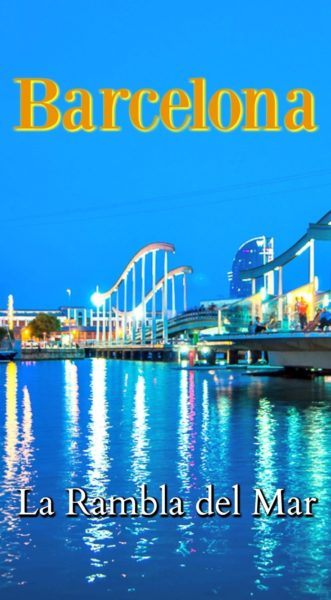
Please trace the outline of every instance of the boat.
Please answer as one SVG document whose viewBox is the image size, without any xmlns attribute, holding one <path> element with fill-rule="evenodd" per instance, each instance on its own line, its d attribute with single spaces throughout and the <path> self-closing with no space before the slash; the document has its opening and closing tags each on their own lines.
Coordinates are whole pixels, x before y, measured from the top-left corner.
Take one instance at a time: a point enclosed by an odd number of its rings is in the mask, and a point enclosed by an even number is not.
<svg viewBox="0 0 331 600">
<path fill-rule="evenodd" d="M 17 354 L 17 352 L 14 347 L 14 342 L 12 338 L 8 329 L 4 332 L 4 331 L 0 332 L 2 333 L 2 338 L 0 344 L 0 361 L 13 361 Z"/>
<path fill-rule="evenodd" d="M 0 349 L 0 361 L 10 361 L 14 360 L 15 356 L 17 355 L 17 351 L 13 350 L 4 350 Z"/>
</svg>

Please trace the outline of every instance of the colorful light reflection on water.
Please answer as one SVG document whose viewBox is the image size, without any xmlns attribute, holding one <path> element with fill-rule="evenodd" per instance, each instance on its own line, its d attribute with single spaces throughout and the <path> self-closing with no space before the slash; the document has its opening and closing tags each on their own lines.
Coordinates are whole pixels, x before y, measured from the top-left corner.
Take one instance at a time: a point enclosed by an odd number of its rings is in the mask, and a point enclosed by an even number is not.
<svg viewBox="0 0 331 600">
<path fill-rule="evenodd" d="M 223 371 L 199 372 L 175 370 L 171 365 L 116 362 L 95 359 L 73 363 L 68 361 L 0 365 L 0 535 L 0 598 L 74 597 L 92 598 L 137 596 L 141 597 L 242 598 L 257 597 L 330 598 L 330 572 L 331 544 L 329 491 L 331 467 L 331 382 L 327 379 L 308 381 L 248 377 L 238 372 Z M 158 486 L 167 482 L 170 495 L 181 495 L 188 510 L 181 519 L 147 518 L 69 519 L 64 516 L 67 508 L 66 487 L 84 487 L 90 496 L 137 495 L 142 483 L 147 483 L 150 494 L 158 495 Z M 261 486 L 268 496 L 278 487 L 286 488 L 290 495 L 317 496 L 319 500 L 314 519 L 252 518 L 254 486 Z M 240 483 L 242 491 L 242 518 L 198 518 L 192 508 L 208 483 L 214 483 L 218 496 L 230 494 L 235 483 Z M 19 507 L 17 488 L 31 488 L 31 504 L 45 494 L 54 497 L 57 514 L 53 519 L 20 519 L 15 516 Z"/>
</svg>

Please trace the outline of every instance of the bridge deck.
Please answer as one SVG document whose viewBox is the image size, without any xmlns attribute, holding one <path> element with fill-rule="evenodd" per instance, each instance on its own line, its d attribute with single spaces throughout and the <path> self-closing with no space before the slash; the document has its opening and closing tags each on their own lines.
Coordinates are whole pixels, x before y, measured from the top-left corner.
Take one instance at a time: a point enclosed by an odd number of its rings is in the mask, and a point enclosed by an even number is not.
<svg viewBox="0 0 331 600">
<path fill-rule="evenodd" d="M 223 347 L 229 350 L 229 347 L 234 350 L 259 350 L 264 351 L 294 349 L 299 350 L 327 350 L 331 351 L 331 332 L 311 332 L 307 333 L 301 332 L 273 332 L 260 334 L 236 334 L 211 336 L 198 345 L 209 345 L 221 348 Z"/>
</svg>

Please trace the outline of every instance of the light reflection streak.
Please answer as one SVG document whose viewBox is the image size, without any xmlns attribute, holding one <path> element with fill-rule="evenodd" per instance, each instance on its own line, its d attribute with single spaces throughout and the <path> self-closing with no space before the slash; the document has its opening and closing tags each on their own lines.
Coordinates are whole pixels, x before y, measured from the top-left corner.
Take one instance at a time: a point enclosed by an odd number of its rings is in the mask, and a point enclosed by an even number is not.
<svg viewBox="0 0 331 600">
<path fill-rule="evenodd" d="M 315 594 L 319 598 L 329 598 L 330 573 L 329 568 L 331 535 L 329 526 L 330 518 L 329 492 L 330 486 L 330 452 L 329 448 L 330 430 L 330 416 L 326 406 L 312 405 L 305 412 L 303 417 L 299 418 L 297 411 L 291 410 L 289 417 L 289 448 L 291 455 L 290 484 L 292 488 L 296 486 L 306 490 L 306 495 L 315 496 L 319 499 L 319 503 L 314 510 L 315 518 L 291 524 L 291 533 L 288 553 L 292 557 L 293 576 L 302 595 L 310 595 Z M 303 474 L 300 468 L 303 464 L 304 468 Z"/>
<path fill-rule="evenodd" d="M 189 422 L 189 454 L 190 476 L 190 486 L 191 490 L 197 487 L 197 477 L 198 479 L 197 466 L 195 460 L 195 451 L 197 440 L 197 432 L 195 420 L 196 416 L 196 412 L 195 405 L 196 401 L 195 386 L 195 376 L 194 371 L 189 371 L 189 396 L 188 401 L 189 410 L 188 414 Z"/>
<path fill-rule="evenodd" d="M 223 378 L 217 381 L 216 398 L 216 402 L 212 402 L 212 398 L 208 396 L 208 383 L 205 379 L 203 383 L 202 406 L 202 448 L 201 452 L 202 468 L 204 478 L 206 482 L 221 483 L 228 479 L 229 464 L 231 459 L 230 452 L 230 423 L 232 408 L 232 379 L 228 378 L 225 385 Z"/>
<path fill-rule="evenodd" d="M 31 469 L 34 458 L 34 449 L 33 445 L 34 439 L 32 425 L 33 427 L 33 418 L 31 401 L 29 391 L 26 385 L 23 389 L 23 406 L 22 447 L 21 451 L 22 457 L 22 469 L 21 476 L 22 478 L 21 487 L 27 487 L 31 489 L 34 487 Z"/>
<path fill-rule="evenodd" d="M 67 359 L 64 363 L 65 389 L 66 428 L 67 441 L 66 442 L 66 451 L 69 455 L 70 464 L 68 469 L 72 480 L 75 479 L 77 463 L 79 458 L 78 445 L 78 441 L 80 432 L 79 427 L 79 417 L 80 413 L 79 406 L 79 396 L 78 373 L 77 365 Z"/>
<path fill-rule="evenodd" d="M 92 360 L 92 376 L 91 384 L 92 402 L 90 411 L 89 438 L 89 445 L 88 452 L 90 460 L 90 467 L 88 471 L 89 486 L 96 491 L 98 490 L 100 495 L 107 490 L 107 480 L 108 464 L 107 459 L 109 442 L 108 435 L 108 421 L 106 391 L 106 361 L 101 358 Z"/>
<path fill-rule="evenodd" d="M 146 404 L 146 385 L 144 376 L 139 372 L 135 389 L 132 437 L 133 448 L 132 457 L 132 479 L 137 487 L 145 483 L 147 483 L 151 473 L 148 471 L 149 461 L 149 442 L 147 434 L 148 430 L 148 410 Z"/>
<path fill-rule="evenodd" d="M 0 530 L 5 529 L 11 536 L 9 545 L 4 541 L 1 547 L 1 553 L 4 557 L 5 568 L 1 575 L 8 583 L 14 579 L 15 565 L 31 543 L 31 537 L 29 529 L 15 514 L 14 505 L 18 503 L 18 497 L 17 490 L 24 487 L 33 490 L 35 474 L 32 469 L 34 458 L 33 415 L 29 392 L 26 385 L 23 389 L 22 423 L 19 422 L 17 365 L 13 362 L 9 362 L 6 368 L 6 415 L 5 424 L 4 457 L 5 468 L 1 488 L 1 495 L 3 499 L 1 510 Z M 24 585 L 25 581 L 19 581 L 20 585 Z"/>
<path fill-rule="evenodd" d="M 87 454 L 88 458 L 87 481 L 87 492 L 90 497 L 107 497 L 109 489 L 109 471 L 110 461 L 109 452 L 110 448 L 107 394 L 106 377 L 106 360 L 102 358 L 94 358 L 91 362 L 91 406 L 89 412 L 90 419 L 88 427 L 88 443 Z M 110 544 L 113 534 L 111 529 L 113 521 L 106 519 L 90 518 L 83 540 L 91 552 L 91 572 L 85 577 L 90 584 L 97 579 L 106 577 L 105 571 L 109 561 L 100 557 L 100 553 Z"/>
<path fill-rule="evenodd" d="M 180 374 L 180 395 L 179 404 L 180 410 L 178 434 L 178 451 L 179 455 L 178 466 L 178 472 L 181 484 L 181 493 L 187 495 L 190 489 L 189 466 L 189 460 L 190 460 L 188 439 L 189 431 L 189 422 L 188 399 L 188 371 L 182 370 Z"/>
<path fill-rule="evenodd" d="M 17 476 L 18 458 L 19 428 L 17 414 L 17 366 L 13 361 L 7 364 L 6 377 L 6 403 L 5 444 L 5 482 L 9 487 L 16 482 Z"/>
<path fill-rule="evenodd" d="M 276 438 L 277 422 L 274 415 L 274 408 L 268 398 L 260 398 L 257 414 L 256 451 L 255 464 L 255 487 L 262 489 L 266 497 L 272 499 L 278 486 L 277 483 L 277 445 L 280 441 Z M 256 550 L 254 554 L 254 560 L 258 573 L 258 577 L 255 582 L 257 589 L 261 591 L 266 591 L 269 589 L 270 581 L 277 577 L 282 577 L 284 566 L 277 563 L 277 550 L 281 543 L 281 532 L 277 531 L 277 525 L 279 522 L 276 517 L 263 515 L 259 518 L 255 519 L 253 528 L 254 534 L 254 546 Z"/>
<path fill-rule="evenodd" d="M 204 472 L 208 457 L 208 427 L 210 418 L 209 415 L 209 406 L 208 387 L 208 383 L 207 379 L 204 379 L 202 389 L 202 425 L 201 429 L 202 447 L 201 453 L 202 469 Z"/>
<path fill-rule="evenodd" d="M 205 484 L 214 484 L 217 493 L 221 494 L 227 491 L 224 487 L 225 482 L 232 481 L 229 474 L 231 461 L 230 448 L 230 426 L 232 407 L 231 397 L 232 391 L 232 379 L 227 379 L 227 385 L 222 379 L 219 387 L 220 380 L 215 381 L 217 388 L 205 379 L 203 383 L 202 396 L 201 469 Z M 219 524 L 217 518 L 202 520 L 202 527 L 204 534 L 203 540 L 206 546 L 206 554 L 224 554 L 228 547 L 228 540 L 226 533 L 230 527 L 228 519 L 222 521 L 222 536 L 219 535 Z"/>
<path fill-rule="evenodd" d="M 148 435 L 149 427 L 148 422 L 149 416 L 149 412 L 146 400 L 146 386 L 145 375 L 142 367 L 140 367 L 135 388 L 132 425 L 132 447 L 131 478 L 134 484 L 139 498 L 139 492 L 138 487 L 145 483 L 148 485 L 151 475 L 149 468 L 150 462 L 150 443 Z M 148 535 L 150 527 L 147 521 L 136 519 L 132 523 L 132 532 L 136 538 L 135 548 L 133 553 L 132 558 L 138 562 L 150 559 L 150 546 L 152 546 L 155 540 L 151 539 Z"/>
<path fill-rule="evenodd" d="M 177 527 L 179 534 L 177 553 L 181 555 L 183 559 L 196 551 L 194 541 L 194 521 L 192 515 L 192 507 L 190 507 L 191 495 L 196 486 L 196 481 L 198 473 L 195 464 L 195 455 L 196 437 L 197 433 L 195 427 L 195 385 L 194 372 L 190 371 L 182 370 L 180 376 L 180 389 L 178 439 L 178 455 L 177 470 L 180 483 L 180 496 L 184 499 L 184 504 L 188 509 L 185 516 L 182 518 Z"/>
</svg>

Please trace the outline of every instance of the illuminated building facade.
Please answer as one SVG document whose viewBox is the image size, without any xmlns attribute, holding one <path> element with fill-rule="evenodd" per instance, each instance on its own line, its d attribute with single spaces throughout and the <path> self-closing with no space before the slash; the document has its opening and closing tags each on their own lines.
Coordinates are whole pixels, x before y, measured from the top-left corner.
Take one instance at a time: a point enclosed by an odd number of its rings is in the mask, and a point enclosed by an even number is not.
<svg viewBox="0 0 331 600">
<path fill-rule="evenodd" d="M 69 307 L 65 306 L 57 309 L 49 309 L 45 308 L 37 309 L 13 309 L 10 304 L 7 309 L 0 309 L 0 326 L 14 330 L 15 337 L 18 339 L 24 334 L 27 339 L 30 338 L 28 329 L 31 321 L 40 313 L 46 313 L 55 317 L 60 321 L 61 328 L 61 332 L 69 331 L 71 334 L 75 333 L 78 339 L 94 339 L 96 334 L 97 318 L 96 312 L 91 309 L 83 307 Z M 102 326 L 103 321 L 103 315 L 99 315 L 99 319 Z"/>
<path fill-rule="evenodd" d="M 251 280 L 243 281 L 240 277 L 241 271 L 257 267 L 266 264 L 274 259 L 274 241 L 273 237 L 259 236 L 250 239 L 240 246 L 233 260 L 232 269 L 228 274 L 228 278 L 230 283 L 230 298 L 244 298 L 252 295 L 252 285 Z M 256 283 L 256 289 L 258 290 L 266 284 L 262 276 Z"/>
</svg>

